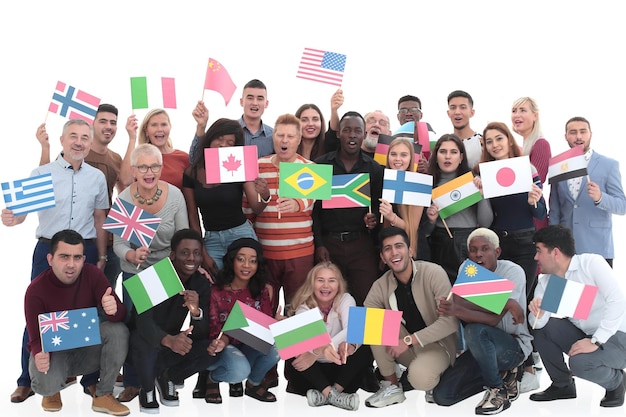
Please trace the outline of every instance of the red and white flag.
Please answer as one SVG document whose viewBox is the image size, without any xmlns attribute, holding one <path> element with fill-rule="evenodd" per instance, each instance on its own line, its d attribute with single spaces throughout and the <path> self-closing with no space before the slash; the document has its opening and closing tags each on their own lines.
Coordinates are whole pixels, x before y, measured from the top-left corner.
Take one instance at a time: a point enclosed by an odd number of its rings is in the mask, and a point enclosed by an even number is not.
<svg viewBox="0 0 626 417">
<path fill-rule="evenodd" d="M 528 155 L 483 163 L 479 164 L 483 189 L 483 197 L 487 199 L 500 196 L 516 194 L 531 191 L 533 182 L 531 165 Z"/>
<path fill-rule="evenodd" d="M 213 148 L 205 148 L 205 160 L 206 184 L 213 184 L 252 181 L 259 177 L 257 148 L 254 144 L 250 146 L 240 146 Z"/>
</svg>

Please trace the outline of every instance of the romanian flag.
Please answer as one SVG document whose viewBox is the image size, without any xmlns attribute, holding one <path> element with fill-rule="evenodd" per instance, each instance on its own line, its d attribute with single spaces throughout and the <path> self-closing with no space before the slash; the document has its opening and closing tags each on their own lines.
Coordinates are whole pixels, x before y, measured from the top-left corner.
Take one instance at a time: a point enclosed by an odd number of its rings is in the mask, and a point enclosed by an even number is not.
<svg viewBox="0 0 626 417">
<path fill-rule="evenodd" d="M 90 308 L 52 312 L 38 315 L 39 327 L 43 352 L 49 352 L 66 350 L 101 344 L 98 313 L 95 307 Z"/>
<path fill-rule="evenodd" d="M 513 282 L 508 280 L 469 260 L 467 260 L 461 265 L 459 274 L 451 290 L 451 292 L 485 309 L 494 312 L 496 315 L 501 313 L 511 293 L 515 286 Z"/>
<path fill-rule="evenodd" d="M 385 169 L 384 172 L 382 198 L 391 203 L 413 205 L 426 207 L 430 206 L 431 201 L 433 178 L 431 175 L 408 171 Z"/>
<path fill-rule="evenodd" d="M 259 176 L 257 146 L 253 145 L 251 146 L 241 146 L 210 148 L 205 148 L 205 161 L 206 183 L 212 184 L 253 181 Z"/>
<path fill-rule="evenodd" d="M 333 169 L 332 165 L 320 164 L 309 164 L 281 162 L 279 168 L 279 196 L 287 198 L 301 198 L 321 200 L 330 200 L 332 195 L 332 179 Z"/>
<path fill-rule="evenodd" d="M 331 338 L 323 321 L 321 313 L 318 308 L 314 308 L 281 321 L 271 324 L 270 329 L 274 338 L 275 344 L 281 358 L 284 360 L 297 356 L 303 353 L 331 343 Z"/>
<path fill-rule="evenodd" d="M 332 178 L 332 196 L 330 200 L 322 200 L 322 208 L 328 209 L 335 208 L 366 207 L 371 206 L 371 199 L 370 180 L 368 172 L 367 173 L 353 174 L 334 175 Z"/>
<path fill-rule="evenodd" d="M 222 331 L 229 336 L 234 338 L 266 355 L 268 354 L 274 342 L 269 326 L 277 321 L 276 320 L 260 311 L 253 308 L 238 300 L 233 306 L 223 326 Z"/>
<path fill-rule="evenodd" d="M 129 294 L 138 314 L 140 314 L 184 290 L 184 288 L 175 270 L 169 257 L 167 257 L 144 270 L 124 281 L 123 284 Z"/>
<path fill-rule="evenodd" d="M 579 177 L 587 175 L 587 162 L 584 156 L 583 146 L 581 145 L 573 148 L 554 157 L 549 159 L 549 168 L 547 177 L 550 184 L 565 180 Z"/>
<path fill-rule="evenodd" d="M 346 342 L 351 343 L 373 345 L 396 346 L 398 345 L 402 315 L 402 311 L 391 310 L 351 306 L 349 310 Z"/>
<path fill-rule="evenodd" d="M 591 311 L 592 305 L 598 290 L 598 287 L 577 282 L 565 279 L 554 275 L 550 275 L 542 300 L 540 308 L 564 317 L 570 317 L 583 320 L 587 319 Z"/>
<path fill-rule="evenodd" d="M 458 212 L 479 202 L 482 198 L 480 191 L 473 182 L 473 174 L 469 172 L 448 182 L 443 185 L 433 189 L 432 194 L 432 201 L 437 204 L 439 211 L 439 216 L 444 219 Z"/>
<path fill-rule="evenodd" d="M 225 68 L 216 60 L 209 58 L 205 80 L 204 89 L 215 91 L 219 93 L 224 98 L 226 107 L 228 105 L 233 95 L 236 90 L 236 86 Z"/>
</svg>

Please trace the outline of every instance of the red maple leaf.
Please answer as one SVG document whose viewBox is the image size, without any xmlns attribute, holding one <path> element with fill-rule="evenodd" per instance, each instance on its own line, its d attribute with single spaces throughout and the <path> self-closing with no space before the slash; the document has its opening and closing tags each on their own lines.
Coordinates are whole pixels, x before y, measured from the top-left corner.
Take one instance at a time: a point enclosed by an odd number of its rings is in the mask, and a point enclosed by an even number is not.
<svg viewBox="0 0 626 417">
<path fill-rule="evenodd" d="M 236 159 L 235 159 L 234 155 L 231 154 L 227 159 L 227 160 L 222 163 L 223 167 L 228 171 L 233 171 L 232 175 L 234 176 L 234 172 L 238 170 L 241 165 L 241 161 Z"/>
</svg>

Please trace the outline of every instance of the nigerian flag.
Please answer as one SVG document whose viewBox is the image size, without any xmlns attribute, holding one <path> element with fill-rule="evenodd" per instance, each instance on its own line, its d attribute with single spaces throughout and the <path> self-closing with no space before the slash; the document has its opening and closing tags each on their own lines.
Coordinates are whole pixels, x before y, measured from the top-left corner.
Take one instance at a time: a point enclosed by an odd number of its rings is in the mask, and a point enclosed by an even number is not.
<svg viewBox="0 0 626 417">
<path fill-rule="evenodd" d="M 123 284 L 130 296 L 138 314 L 140 314 L 149 309 L 175 295 L 184 289 L 182 284 L 168 256 L 167 257 L 141 272 L 124 281 Z"/>
</svg>

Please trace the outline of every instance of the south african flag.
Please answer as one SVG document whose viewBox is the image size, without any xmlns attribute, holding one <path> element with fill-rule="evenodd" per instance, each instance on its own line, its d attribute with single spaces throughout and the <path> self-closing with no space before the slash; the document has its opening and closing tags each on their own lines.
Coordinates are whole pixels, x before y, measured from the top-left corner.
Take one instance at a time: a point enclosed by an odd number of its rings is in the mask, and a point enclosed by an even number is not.
<svg viewBox="0 0 626 417">
<path fill-rule="evenodd" d="M 328 209 L 335 208 L 370 207 L 371 203 L 370 178 L 368 173 L 355 174 L 333 175 L 332 180 L 332 193 L 331 200 L 322 200 L 322 208 Z"/>
</svg>

